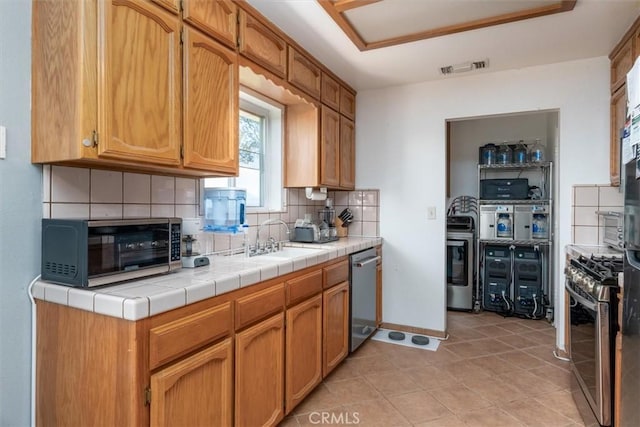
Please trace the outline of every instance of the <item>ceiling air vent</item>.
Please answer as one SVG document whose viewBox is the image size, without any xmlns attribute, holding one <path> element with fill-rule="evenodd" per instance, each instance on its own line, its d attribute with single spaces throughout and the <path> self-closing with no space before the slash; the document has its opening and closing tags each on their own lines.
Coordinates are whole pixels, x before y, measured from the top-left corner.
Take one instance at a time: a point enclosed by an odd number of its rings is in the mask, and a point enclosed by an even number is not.
<svg viewBox="0 0 640 427">
<path fill-rule="evenodd" d="M 475 61 L 452 65 L 440 67 L 441 74 L 446 75 L 457 73 L 469 72 L 473 70 L 480 69 L 488 68 L 489 64 L 488 58 L 483 60 Z"/>
</svg>

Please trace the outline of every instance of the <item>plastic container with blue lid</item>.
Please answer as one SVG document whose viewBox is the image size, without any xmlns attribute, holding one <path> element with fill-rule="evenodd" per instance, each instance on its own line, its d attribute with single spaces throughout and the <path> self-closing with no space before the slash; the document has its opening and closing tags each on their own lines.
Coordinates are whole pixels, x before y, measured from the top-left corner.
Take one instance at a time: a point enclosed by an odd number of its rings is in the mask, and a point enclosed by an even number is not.
<svg viewBox="0 0 640 427">
<path fill-rule="evenodd" d="M 235 233 L 242 231 L 242 227 L 245 222 L 246 190 L 238 188 L 218 187 L 220 188 L 204 188 L 204 223 L 203 230 L 217 232 L 228 232 Z"/>
</svg>

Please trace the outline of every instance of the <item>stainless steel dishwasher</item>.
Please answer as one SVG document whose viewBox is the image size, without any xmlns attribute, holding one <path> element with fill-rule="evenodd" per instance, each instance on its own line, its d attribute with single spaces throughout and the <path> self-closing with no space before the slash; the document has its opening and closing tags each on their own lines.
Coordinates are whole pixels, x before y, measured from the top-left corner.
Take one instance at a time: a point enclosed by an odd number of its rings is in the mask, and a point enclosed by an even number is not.
<svg viewBox="0 0 640 427">
<path fill-rule="evenodd" d="M 356 349 L 371 335 L 376 331 L 376 267 L 377 261 L 381 258 L 377 255 L 375 247 L 350 255 L 350 353 Z"/>
</svg>

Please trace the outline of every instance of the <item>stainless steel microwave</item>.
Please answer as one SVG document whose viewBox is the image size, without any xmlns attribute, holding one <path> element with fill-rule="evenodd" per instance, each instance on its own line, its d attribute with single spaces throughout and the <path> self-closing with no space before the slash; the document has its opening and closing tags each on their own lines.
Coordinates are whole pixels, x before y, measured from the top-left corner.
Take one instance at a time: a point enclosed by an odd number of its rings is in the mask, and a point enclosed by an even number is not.
<svg viewBox="0 0 640 427">
<path fill-rule="evenodd" d="M 41 279 L 65 285 L 79 287 L 92 287 L 172 271 L 181 268 L 180 246 L 181 242 L 181 218 L 152 218 L 146 219 L 102 220 L 70 219 L 42 219 L 42 246 Z"/>
</svg>

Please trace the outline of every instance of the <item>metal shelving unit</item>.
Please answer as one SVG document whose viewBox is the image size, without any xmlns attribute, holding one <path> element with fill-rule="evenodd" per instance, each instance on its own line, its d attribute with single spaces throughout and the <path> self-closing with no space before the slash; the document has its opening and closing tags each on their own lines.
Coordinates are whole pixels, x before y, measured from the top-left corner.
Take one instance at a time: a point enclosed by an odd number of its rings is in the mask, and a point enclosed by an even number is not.
<svg viewBox="0 0 640 427">
<path fill-rule="evenodd" d="M 553 192 L 553 162 L 542 162 L 538 163 L 488 165 L 478 164 L 478 222 L 477 226 L 478 236 L 476 247 L 476 270 L 478 274 L 477 288 L 474 309 L 479 312 L 480 304 L 485 308 L 484 300 L 485 286 L 484 255 L 485 247 L 489 245 L 508 248 L 511 258 L 510 294 L 514 296 L 514 285 L 513 272 L 514 252 L 518 247 L 525 250 L 532 250 L 539 253 L 541 268 L 543 293 L 551 303 L 553 299 L 550 286 L 553 268 L 553 233 L 554 215 Z M 516 223 L 516 211 L 519 211 L 520 222 L 528 211 L 532 219 L 537 206 L 547 215 L 547 237 L 543 239 L 531 236 L 515 238 L 508 238 L 493 236 L 489 237 L 480 235 L 482 229 L 487 227 L 488 210 L 489 206 L 511 208 L 512 233 L 515 233 Z M 530 186 L 537 186 L 540 190 L 540 199 L 481 199 L 481 180 L 486 179 L 497 178 L 512 179 L 526 177 Z M 493 218 L 494 226 L 500 212 L 499 208 Z M 481 215 L 484 206 L 485 216 Z"/>
</svg>

